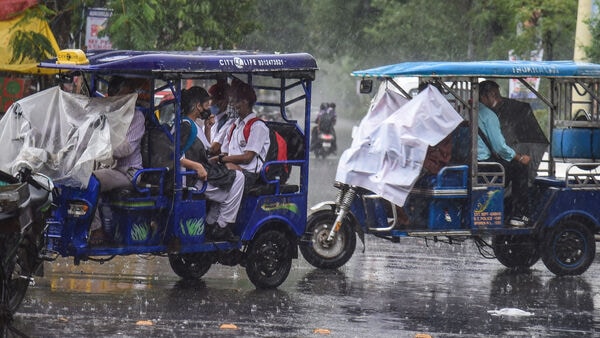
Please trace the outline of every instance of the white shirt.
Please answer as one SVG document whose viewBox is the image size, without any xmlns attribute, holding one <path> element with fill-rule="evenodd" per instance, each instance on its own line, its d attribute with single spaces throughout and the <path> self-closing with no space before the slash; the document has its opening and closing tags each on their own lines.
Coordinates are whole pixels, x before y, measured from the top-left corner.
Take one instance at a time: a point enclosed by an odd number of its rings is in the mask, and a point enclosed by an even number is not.
<svg viewBox="0 0 600 338">
<path fill-rule="evenodd" d="M 218 129 L 219 121 L 222 119 L 227 118 L 227 112 L 222 112 L 215 116 L 215 124 L 211 128 L 211 141 L 212 143 L 216 142 L 223 145 L 226 137 L 227 137 L 231 127 L 235 120 L 234 118 L 228 118 L 225 122 L 220 129 Z"/>
<path fill-rule="evenodd" d="M 249 120 L 257 116 L 255 113 L 251 113 L 242 120 L 238 118 L 235 122 L 235 127 L 230 140 L 226 137 L 223 146 L 223 152 L 232 155 L 238 155 L 242 154 L 246 151 L 252 151 L 259 155 L 254 157 L 250 163 L 246 164 L 239 164 L 242 168 L 252 172 L 258 173 L 261 170 L 263 162 L 258 157 L 265 159 L 270 145 L 269 130 L 265 123 L 260 121 L 256 121 L 252 124 L 247 142 L 243 134 L 244 127 Z M 230 126 L 226 134 L 229 134 Z"/>
<path fill-rule="evenodd" d="M 204 120 L 198 119 L 193 122 L 196 124 L 197 130 L 197 138 L 202 142 L 206 149 L 210 148 L 210 144 L 205 134 L 205 131 Z"/>
</svg>

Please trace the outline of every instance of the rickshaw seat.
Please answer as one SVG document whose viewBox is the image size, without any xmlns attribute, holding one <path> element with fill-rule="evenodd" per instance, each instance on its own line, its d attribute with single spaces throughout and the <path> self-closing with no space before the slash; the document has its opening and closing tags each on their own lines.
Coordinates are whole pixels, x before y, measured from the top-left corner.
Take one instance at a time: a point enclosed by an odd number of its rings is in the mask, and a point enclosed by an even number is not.
<svg viewBox="0 0 600 338">
<path fill-rule="evenodd" d="M 277 194 L 276 184 L 258 184 L 249 188 L 245 193 L 246 194 L 252 196 L 275 195 Z M 290 184 L 280 184 L 279 187 L 279 194 L 284 194 L 295 193 L 299 191 L 299 186 Z"/>
<path fill-rule="evenodd" d="M 467 196 L 468 172 L 468 165 L 446 166 L 444 167 L 435 175 L 428 175 L 421 178 L 415 184 L 412 191 L 415 192 L 430 195 L 440 195 L 463 196 Z"/>
<path fill-rule="evenodd" d="M 548 187 L 554 187 L 563 188 L 567 186 L 567 182 L 563 179 L 557 178 L 558 177 L 544 176 L 539 176 L 534 179 L 534 184 L 536 185 Z"/>
</svg>

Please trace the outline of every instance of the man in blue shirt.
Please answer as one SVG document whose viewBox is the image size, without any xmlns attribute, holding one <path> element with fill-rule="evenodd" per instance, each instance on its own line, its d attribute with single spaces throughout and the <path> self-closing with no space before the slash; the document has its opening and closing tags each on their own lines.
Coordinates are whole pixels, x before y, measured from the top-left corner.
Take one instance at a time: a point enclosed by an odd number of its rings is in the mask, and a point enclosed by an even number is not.
<svg viewBox="0 0 600 338">
<path fill-rule="evenodd" d="M 510 225 L 523 226 L 528 222 L 527 215 L 529 211 L 528 191 L 528 165 L 530 161 L 530 156 L 516 153 L 512 148 L 507 145 L 504 137 L 501 131 L 500 124 L 498 117 L 489 107 L 494 106 L 496 98 L 494 92 L 494 88 L 486 83 L 481 83 L 479 90 L 478 126 L 480 130 L 480 134 L 478 138 L 478 161 L 490 161 L 502 163 L 506 173 L 505 182 L 505 187 L 512 183 L 512 194 L 510 203 L 506 203 L 507 213 L 511 213 Z M 485 135 L 486 141 L 482 138 L 481 134 Z"/>
</svg>

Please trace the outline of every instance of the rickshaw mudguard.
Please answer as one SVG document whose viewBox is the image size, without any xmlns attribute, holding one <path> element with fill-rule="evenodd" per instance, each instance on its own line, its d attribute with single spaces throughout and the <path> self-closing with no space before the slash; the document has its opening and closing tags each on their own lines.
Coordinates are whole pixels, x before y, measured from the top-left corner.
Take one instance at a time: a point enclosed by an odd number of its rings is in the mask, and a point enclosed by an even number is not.
<svg viewBox="0 0 600 338">
<path fill-rule="evenodd" d="M 551 187 L 551 188 L 544 189 L 540 192 L 539 201 L 540 209 L 535 211 L 533 216 L 536 220 L 536 228 L 539 230 L 546 230 L 554 227 L 563 220 L 569 218 L 584 220 L 586 224 L 593 225 L 595 233 L 600 227 L 600 211 L 597 206 L 600 201 L 600 194 L 590 195 L 589 190 L 562 187 L 562 188 Z M 596 198 L 590 198 L 597 196 Z"/>
<path fill-rule="evenodd" d="M 306 194 L 284 194 L 280 195 L 252 196 L 245 196 L 237 216 L 236 230 L 241 232 L 241 241 L 250 241 L 260 231 L 266 226 L 283 226 L 288 231 L 296 237 L 300 237 L 303 233 L 307 215 L 306 198 Z"/>
</svg>

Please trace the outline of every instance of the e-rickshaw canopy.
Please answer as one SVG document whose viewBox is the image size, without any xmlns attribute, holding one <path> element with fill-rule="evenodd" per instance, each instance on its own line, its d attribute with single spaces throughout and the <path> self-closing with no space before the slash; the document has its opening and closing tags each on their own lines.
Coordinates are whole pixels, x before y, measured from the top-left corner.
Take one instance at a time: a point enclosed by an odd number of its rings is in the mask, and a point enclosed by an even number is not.
<svg viewBox="0 0 600 338">
<path fill-rule="evenodd" d="M 433 77 L 438 76 L 455 76 L 496 77 L 581 77 L 600 76 L 600 65 L 590 63 L 567 61 L 517 61 L 500 60 L 494 61 L 450 62 L 407 62 L 389 65 L 363 70 L 354 71 L 350 75 L 358 77 L 382 77 L 415 76 Z"/>
<path fill-rule="evenodd" d="M 290 72 L 298 72 L 298 78 L 314 78 L 314 73 L 318 68 L 315 60 L 310 54 L 304 53 L 282 54 L 232 50 L 228 51 L 134 51 L 128 50 L 90 51 L 83 55 L 78 50 L 65 50 L 58 53 L 57 58 L 41 63 L 39 67 L 69 70 L 78 70 L 86 72 L 109 72 L 122 71 L 130 73 L 178 73 L 189 75 L 207 73 L 269 73 L 275 76 L 279 72 L 286 72 L 288 77 Z"/>
<path fill-rule="evenodd" d="M 370 110 L 357 129 L 352 145 L 341 157 L 336 177 L 341 182 L 369 189 L 398 205 L 402 205 L 420 172 L 427 147 L 432 146 L 450 133 L 459 123 L 458 114 L 449 109 L 439 117 L 439 124 L 434 128 L 425 128 L 413 122 L 426 118 L 431 122 L 434 115 L 423 111 L 440 112 L 444 100 L 439 100 L 436 107 L 423 106 L 418 108 L 413 104 L 394 105 L 389 103 L 400 99 L 390 100 L 399 95 L 385 85 L 375 97 Z M 450 62 L 406 62 L 351 72 L 352 76 L 366 78 L 394 79 L 401 77 L 439 77 L 486 78 L 528 78 L 533 77 L 556 78 L 581 78 L 600 77 L 600 65 L 590 63 L 567 61 L 515 61 L 501 60 L 495 61 Z M 526 115 L 531 117 L 535 126 L 519 137 L 527 136 L 535 131 L 535 136 L 530 140 L 519 140 L 522 145 L 535 148 L 525 153 L 540 153 L 540 158 L 549 143 L 529 110 Z M 422 102 L 431 102 L 436 96 L 430 91 L 425 92 L 430 97 Z M 376 124 L 371 120 L 374 116 L 379 117 Z M 429 142 L 422 142 L 434 135 Z M 417 94 L 412 101 L 422 96 Z M 399 157 L 404 160 L 392 160 Z"/>
</svg>

